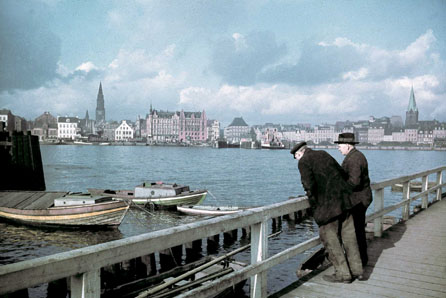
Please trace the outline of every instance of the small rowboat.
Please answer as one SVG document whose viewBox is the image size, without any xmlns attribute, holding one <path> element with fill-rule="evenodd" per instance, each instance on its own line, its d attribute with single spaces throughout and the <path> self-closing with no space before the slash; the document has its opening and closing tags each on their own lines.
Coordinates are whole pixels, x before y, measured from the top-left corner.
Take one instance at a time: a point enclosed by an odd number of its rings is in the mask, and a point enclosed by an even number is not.
<svg viewBox="0 0 446 298">
<path fill-rule="evenodd" d="M 64 228 L 78 228 L 83 227 L 94 228 L 115 227 L 119 226 L 128 210 L 129 206 L 125 202 L 113 200 L 111 196 L 92 196 L 88 194 L 72 194 L 65 192 L 23 191 L 0 191 L 0 217 L 6 220 L 29 225 Z"/>
<path fill-rule="evenodd" d="M 225 206 L 213 206 L 199 205 L 196 205 L 192 206 L 177 206 L 177 210 L 182 213 L 190 215 L 209 216 L 214 216 L 231 214 L 239 212 L 248 209 L 247 207 Z"/>
</svg>

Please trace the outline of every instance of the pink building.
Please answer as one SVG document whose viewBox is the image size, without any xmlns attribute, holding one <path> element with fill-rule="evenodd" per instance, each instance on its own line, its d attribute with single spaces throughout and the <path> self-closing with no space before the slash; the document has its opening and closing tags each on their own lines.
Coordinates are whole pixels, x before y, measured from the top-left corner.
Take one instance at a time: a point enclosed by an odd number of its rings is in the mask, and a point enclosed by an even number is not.
<svg viewBox="0 0 446 298">
<path fill-rule="evenodd" d="M 204 142 L 208 140 L 207 119 L 204 109 L 202 112 L 187 112 L 181 111 L 172 112 L 158 111 L 151 108 L 146 120 L 146 132 L 148 141 L 157 142 Z"/>
</svg>

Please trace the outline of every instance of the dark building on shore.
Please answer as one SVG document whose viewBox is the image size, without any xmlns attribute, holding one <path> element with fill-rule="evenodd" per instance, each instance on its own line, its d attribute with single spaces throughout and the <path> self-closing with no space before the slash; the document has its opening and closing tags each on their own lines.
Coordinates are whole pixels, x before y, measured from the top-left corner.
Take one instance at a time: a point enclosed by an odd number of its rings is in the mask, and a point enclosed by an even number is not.
<svg viewBox="0 0 446 298">
<path fill-rule="evenodd" d="M 413 86 L 412 85 L 410 96 L 408 108 L 406 112 L 405 127 L 408 128 L 415 128 L 418 124 L 418 114 L 419 114 L 415 99 L 413 88 Z"/>
<path fill-rule="evenodd" d="M 105 122 L 105 113 L 104 98 L 101 82 L 99 88 L 99 89 L 97 97 L 96 117 L 96 124 L 98 124 L 104 122 Z"/>
</svg>

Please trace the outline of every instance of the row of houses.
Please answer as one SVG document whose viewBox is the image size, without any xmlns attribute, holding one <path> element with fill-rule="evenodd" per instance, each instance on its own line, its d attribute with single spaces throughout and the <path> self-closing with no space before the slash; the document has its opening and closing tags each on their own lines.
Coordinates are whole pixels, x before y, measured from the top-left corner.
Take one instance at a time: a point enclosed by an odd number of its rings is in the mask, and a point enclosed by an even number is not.
<svg viewBox="0 0 446 298">
<path fill-rule="evenodd" d="M 410 143 L 418 145 L 432 145 L 437 142 L 446 142 L 446 123 L 441 123 L 437 121 L 420 121 L 417 128 L 404 128 L 391 118 L 384 117 L 379 119 L 371 118 L 365 121 L 349 122 L 339 122 L 333 125 L 317 125 L 312 128 L 310 124 L 283 125 L 270 123 L 263 125 L 249 126 L 242 117 L 236 117 L 228 126 L 221 130 L 219 121 L 207 119 L 205 111 L 199 112 L 190 112 L 180 111 L 172 112 L 155 110 L 150 107 L 150 112 L 143 118 L 138 117 L 136 121 L 124 120 L 120 122 L 103 122 L 96 124 L 94 120 L 90 120 L 87 112 L 84 120 L 77 117 L 54 117 L 49 112 L 45 112 L 34 120 L 31 124 L 21 117 L 13 115 L 9 110 L 0 110 L 0 121 L 4 122 L 7 130 L 13 130 L 20 131 L 31 130 L 32 134 L 39 136 L 40 140 L 76 140 L 87 137 L 89 141 L 124 141 L 137 140 L 156 143 L 198 143 L 211 142 L 224 139 L 229 143 L 238 144 L 247 141 L 259 141 L 272 138 L 282 142 L 296 142 L 305 141 L 317 144 L 333 144 L 341 132 L 353 132 L 359 142 L 375 145 L 385 142 L 402 143 Z"/>
</svg>

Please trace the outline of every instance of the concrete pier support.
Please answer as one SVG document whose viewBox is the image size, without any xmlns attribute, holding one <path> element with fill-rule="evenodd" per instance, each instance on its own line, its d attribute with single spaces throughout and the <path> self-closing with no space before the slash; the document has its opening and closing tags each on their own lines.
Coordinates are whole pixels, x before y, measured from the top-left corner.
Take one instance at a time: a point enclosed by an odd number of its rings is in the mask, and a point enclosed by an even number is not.
<svg viewBox="0 0 446 298">
<path fill-rule="evenodd" d="M 203 257 L 202 252 L 202 240 L 200 239 L 185 244 L 185 249 L 186 257 L 185 261 L 186 263 L 190 263 L 198 260 Z"/>
<path fill-rule="evenodd" d="M 214 253 L 216 253 L 219 246 L 220 236 L 219 234 L 212 236 L 207 238 L 207 251 L 208 255 Z"/>
<path fill-rule="evenodd" d="M 153 252 L 152 254 L 146 255 L 141 257 L 141 262 L 145 268 L 145 276 L 151 276 L 156 274 L 156 262 L 155 255 Z"/>
<path fill-rule="evenodd" d="M 249 238 L 250 236 L 250 227 L 246 227 L 242 228 L 242 236 L 240 237 L 245 238 Z"/>
</svg>

